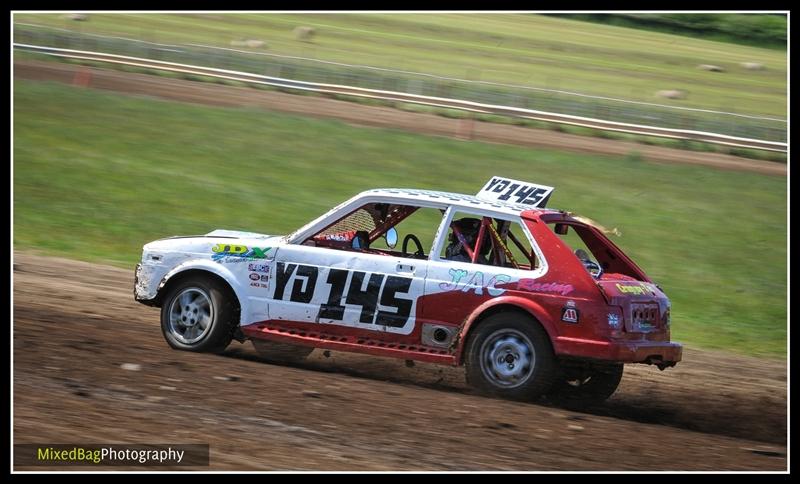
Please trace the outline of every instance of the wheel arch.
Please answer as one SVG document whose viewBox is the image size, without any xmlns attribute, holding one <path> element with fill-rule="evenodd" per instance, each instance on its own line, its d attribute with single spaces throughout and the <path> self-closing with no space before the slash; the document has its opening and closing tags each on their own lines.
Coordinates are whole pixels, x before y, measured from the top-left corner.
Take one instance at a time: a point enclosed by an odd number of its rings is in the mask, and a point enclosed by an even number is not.
<svg viewBox="0 0 800 484">
<path fill-rule="evenodd" d="M 194 261 L 181 264 L 170 271 L 160 280 L 155 299 L 156 305 L 160 307 L 163 303 L 164 299 L 171 289 L 181 282 L 193 277 L 209 277 L 221 282 L 233 297 L 241 315 L 246 313 L 247 307 L 247 299 L 243 296 L 242 291 L 233 274 L 227 269 L 215 263 L 207 261 Z"/>
<path fill-rule="evenodd" d="M 545 310 L 538 304 L 527 299 L 517 297 L 493 298 L 474 310 L 466 320 L 459 332 L 455 349 L 455 365 L 462 365 L 466 343 L 480 323 L 490 316 L 503 312 L 516 312 L 532 319 L 534 324 L 538 324 L 547 333 L 550 346 L 555 350 L 553 342 L 557 335 L 556 330 Z"/>
</svg>

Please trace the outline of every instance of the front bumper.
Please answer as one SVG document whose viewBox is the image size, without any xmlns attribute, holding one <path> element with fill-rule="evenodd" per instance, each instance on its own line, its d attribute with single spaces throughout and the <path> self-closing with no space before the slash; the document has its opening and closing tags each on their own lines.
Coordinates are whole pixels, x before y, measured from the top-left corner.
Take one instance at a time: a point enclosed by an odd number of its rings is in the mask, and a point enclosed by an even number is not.
<svg viewBox="0 0 800 484">
<path fill-rule="evenodd" d="M 563 337 L 556 337 L 555 346 L 556 355 L 628 363 L 639 363 L 654 364 L 662 368 L 670 367 L 682 360 L 682 344 L 673 342 L 643 341 L 628 341 L 620 340 L 602 341 Z"/>
<path fill-rule="evenodd" d="M 136 265 L 134 284 L 134 298 L 136 301 L 149 306 L 155 306 L 157 302 L 153 293 L 149 286 L 149 278 L 142 272 L 145 270 L 143 265 L 140 263 Z"/>
</svg>

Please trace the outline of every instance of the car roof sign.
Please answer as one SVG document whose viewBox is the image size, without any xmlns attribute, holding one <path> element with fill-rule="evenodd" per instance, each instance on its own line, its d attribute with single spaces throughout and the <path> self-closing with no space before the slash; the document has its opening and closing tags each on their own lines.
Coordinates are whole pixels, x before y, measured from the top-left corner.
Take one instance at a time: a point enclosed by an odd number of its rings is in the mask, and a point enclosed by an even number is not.
<svg viewBox="0 0 800 484">
<path fill-rule="evenodd" d="M 490 201 L 496 201 L 526 205 L 533 207 L 544 208 L 555 188 L 496 176 L 493 176 L 476 195 L 479 199 Z"/>
</svg>

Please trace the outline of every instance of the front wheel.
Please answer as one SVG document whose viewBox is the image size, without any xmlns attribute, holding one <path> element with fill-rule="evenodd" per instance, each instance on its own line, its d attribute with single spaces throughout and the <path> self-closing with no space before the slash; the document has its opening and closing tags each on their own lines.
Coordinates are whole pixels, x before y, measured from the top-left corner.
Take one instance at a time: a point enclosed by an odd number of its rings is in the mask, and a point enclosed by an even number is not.
<svg viewBox="0 0 800 484">
<path fill-rule="evenodd" d="M 180 282 L 167 294 L 161 309 L 161 326 L 163 335 L 170 346 L 175 349 L 199 352 L 222 352 L 232 340 L 233 329 L 238 322 L 236 316 L 235 305 L 226 288 L 222 283 L 214 279 L 205 277 L 196 277 Z"/>
<path fill-rule="evenodd" d="M 608 399 L 616 390 L 621 381 L 624 368 L 624 364 L 608 364 L 606 365 L 598 365 L 581 368 L 564 368 L 552 388 L 549 396 L 555 403 L 570 406 L 586 406 L 599 404 Z"/>
<path fill-rule="evenodd" d="M 480 324 L 471 335 L 467 343 L 465 359 L 467 380 L 473 386 L 484 393 L 512 399 L 525 400 L 532 400 L 546 393 L 552 385 L 556 370 L 555 360 L 548 335 L 538 323 L 529 317 L 518 313 L 499 313 L 489 317 Z"/>
</svg>

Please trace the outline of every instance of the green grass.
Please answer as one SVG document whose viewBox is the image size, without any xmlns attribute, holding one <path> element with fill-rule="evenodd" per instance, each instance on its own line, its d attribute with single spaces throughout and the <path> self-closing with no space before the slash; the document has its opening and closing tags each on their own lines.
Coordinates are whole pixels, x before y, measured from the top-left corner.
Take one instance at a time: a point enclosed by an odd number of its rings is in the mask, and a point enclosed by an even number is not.
<svg viewBox="0 0 800 484">
<path fill-rule="evenodd" d="M 479 80 L 528 85 L 681 106 L 785 117 L 787 112 L 787 59 L 786 52 L 627 28 L 527 14 L 117 14 L 92 14 L 86 22 L 67 21 L 61 14 L 14 14 L 14 21 L 166 43 L 194 43 L 230 47 L 233 40 L 252 39 L 266 41 L 266 47 L 255 51 L 302 56 L 353 64 L 362 64 Z M 655 91 L 680 88 L 690 93 L 685 100 L 667 100 L 654 97 Z M 312 42 L 296 40 L 292 30 L 298 26 L 311 26 L 317 30 Z M 740 66 L 740 62 L 759 62 L 767 67 L 762 71 L 749 71 Z M 698 64 L 715 64 L 727 69 L 724 73 L 698 70 Z"/>
<path fill-rule="evenodd" d="M 577 212 L 623 232 L 615 241 L 672 297 L 674 339 L 694 345 L 758 355 L 785 356 L 787 311 L 787 178 L 682 165 L 649 164 L 634 153 L 624 157 L 584 155 L 417 135 L 392 130 L 357 128 L 336 121 L 312 119 L 250 109 L 214 108 L 120 95 L 56 84 L 16 80 L 14 98 L 14 249 L 30 248 L 84 260 L 105 261 L 130 269 L 139 257 L 142 244 L 163 236 L 206 233 L 216 227 L 286 234 L 363 189 L 391 186 L 424 188 L 473 193 L 494 173 L 558 187 L 550 205 Z"/>
</svg>

